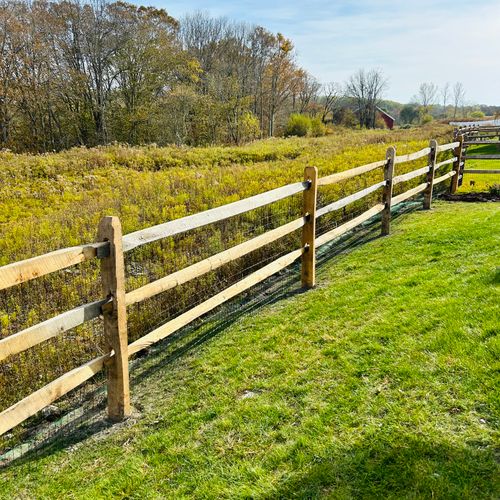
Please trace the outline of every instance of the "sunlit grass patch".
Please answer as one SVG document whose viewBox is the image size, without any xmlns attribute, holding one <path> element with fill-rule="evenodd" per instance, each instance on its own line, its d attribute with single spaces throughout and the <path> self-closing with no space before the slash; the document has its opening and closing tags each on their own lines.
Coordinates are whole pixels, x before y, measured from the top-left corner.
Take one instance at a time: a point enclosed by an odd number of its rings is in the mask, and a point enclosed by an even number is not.
<svg viewBox="0 0 500 500">
<path fill-rule="evenodd" d="M 421 211 L 396 219 L 391 236 L 378 238 L 336 259 L 319 270 L 317 289 L 278 302 L 246 317 L 152 373 L 133 387 L 133 403 L 143 412 L 137 424 L 85 442 L 74 451 L 60 447 L 45 456 L 3 471 L 1 496 L 97 498 L 104 497 L 187 498 L 497 498 L 499 490 L 498 439 L 499 435 L 498 362 L 500 354 L 498 319 L 500 301 L 498 259 L 500 212 L 497 204 L 437 203 L 431 211 Z"/>
<path fill-rule="evenodd" d="M 500 174 L 476 174 L 466 173 L 464 176 L 462 185 L 457 192 L 459 193 L 470 192 L 485 192 L 495 185 L 500 185 Z M 500 160 L 467 160 L 465 166 L 466 169 L 500 170 Z M 467 151 L 468 154 L 478 154 L 491 155 L 496 154 L 500 155 L 500 141 L 498 145 L 493 144 L 470 146 Z"/>
</svg>

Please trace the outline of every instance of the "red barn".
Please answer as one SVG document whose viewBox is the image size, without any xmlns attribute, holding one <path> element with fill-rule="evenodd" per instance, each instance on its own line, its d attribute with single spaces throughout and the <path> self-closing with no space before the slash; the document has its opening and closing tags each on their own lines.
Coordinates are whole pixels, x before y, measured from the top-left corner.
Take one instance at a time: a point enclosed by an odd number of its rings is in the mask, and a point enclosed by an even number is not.
<svg viewBox="0 0 500 500">
<path fill-rule="evenodd" d="M 393 129 L 395 121 L 395 118 L 390 115 L 380 107 L 376 108 L 387 127 L 391 130 Z"/>
</svg>

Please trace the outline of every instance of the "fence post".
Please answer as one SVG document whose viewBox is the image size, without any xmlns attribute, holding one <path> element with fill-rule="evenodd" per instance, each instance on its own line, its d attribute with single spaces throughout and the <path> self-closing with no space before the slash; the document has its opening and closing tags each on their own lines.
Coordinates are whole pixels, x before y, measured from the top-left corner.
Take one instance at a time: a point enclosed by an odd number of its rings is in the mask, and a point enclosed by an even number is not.
<svg viewBox="0 0 500 500">
<path fill-rule="evenodd" d="M 382 235 L 387 235 L 390 233 L 391 211 L 391 207 L 393 187 L 394 167 L 395 163 L 396 151 L 395 147 L 388 147 L 386 154 L 386 164 L 384 168 L 384 179 L 386 183 L 383 190 L 383 198 L 382 202 L 386 205 L 382 213 Z"/>
<path fill-rule="evenodd" d="M 302 286 L 306 288 L 311 288 L 315 286 L 315 267 L 316 263 L 315 248 L 316 218 L 317 192 L 317 182 L 318 172 L 316 167 L 306 167 L 304 171 L 304 180 L 310 184 L 308 189 L 304 191 L 303 198 L 303 214 L 306 219 L 302 233 L 302 247 L 303 249 L 301 274 Z"/>
<path fill-rule="evenodd" d="M 460 135 L 457 139 L 458 139 L 459 145 L 454 149 L 454 155 L 457 159 L 453 165 L 452 169 L 456 171 L 456 174 L 451 178 L 450 191 L 451 194 L 454 194 L 461 183 L 459 183 L 459 179 L 462 168 L 461 168 L 463 149 L 464 136 Z"/>
<path fill-rule="evenodd" d="M 423 209 L 430 209 L 431 207 L 433 191 L 434 175 L 437 153 L 438 144 L 436 140 L 432 139 L 430 142 L 429 165 L 429 171 L 426 179 L 427 183 L 427 187 L 424 192 Z"/>
<path fill-rule="evenodd" d="M 101 259 L 101 266 L 102 288 L 104 296 L 110 299 L 103 307 L 104 327 L 104 334 L 109 349 L 114 351 L 114 355 L 110 360 L 107 366 L 108 380 L 108 418 L 113 421 L 119 421 L 130 415 L 129 371 L 128 358 L 127 314 L 125 300 L 125 280 L 124 257 L 122 246 L 122 230 L 120 221 L 118 217 L 105 216 L 100 222 L 98 232 L 98 241 L 110 241 L 110 251 L 109 256 Z"/>
</svg>

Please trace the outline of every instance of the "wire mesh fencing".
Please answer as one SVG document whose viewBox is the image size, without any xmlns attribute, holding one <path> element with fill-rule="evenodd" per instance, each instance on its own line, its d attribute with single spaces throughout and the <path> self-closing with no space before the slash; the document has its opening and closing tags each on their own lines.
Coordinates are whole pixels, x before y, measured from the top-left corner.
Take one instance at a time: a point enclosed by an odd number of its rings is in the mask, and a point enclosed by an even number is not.
<svg viewBox="0 0 500 500">
<path fill-rule="evenodd" d="M 126 276 L 126 291 L 131 291 L 301 217 L 303 195 L 299 193 L 274 203 L 216 223 L 138 247 L 125 254 Z M 0 437 L 0 465 L 37 453 L 44 453 L 56 446 L 66 446 L 107 426 L 105 410 L 106 402 L 106 376 L 102 372 L 8 433 Z M 222 265 L 188 282 L 166 290 L 128 308 L 128 341 L 132 342 L 200 304 L 208 298 L 238 282 L 258 269 L 301 246 L 301 230 L 297 231 Z M 64 373 L 105 352 L 105 341 L 101 319 L 97 318 L 23 352 L 0 361 L 0 412 Z M 102 298 L 99 262 L 94 260 L 14 287 L 0 292 L 0 338 L 4 338 L 74 307 Z M 299 264 L 295 263 L 176 332 L 158 345 L 147 349 L 148 356 L 136 356 L 131 362 L 131 386 L 144 379 L 149 371 L 165 365 L 210 339 L 241 316 L 301 290 Z M 317 264 L 320 268 L 341 252 L 347 252 L 379 233 L 378 217 L 374 217 L 353 231 L 317 249 Z M 321 187 L 318 194 L 318 209 L 378 182 L 384 178 L 380 169 L 335 185 Z M 381 200 L 381 193 L 376 191 L 362 199 L 318 219 L 315 234 L 319 236 L 353 219 Z M 422 206 L 420 197 L 393 207 L 394 217 Z M 426 164 L 424 159 L 397 166 L 399 175 Z M 394 193 L 402 192 L 423 180 L 416 178 L 402 186 L 397 186 Z M 438 196 L 447 189 L 444 183 L 436 187 L 434 196 Z"/>
</svg>

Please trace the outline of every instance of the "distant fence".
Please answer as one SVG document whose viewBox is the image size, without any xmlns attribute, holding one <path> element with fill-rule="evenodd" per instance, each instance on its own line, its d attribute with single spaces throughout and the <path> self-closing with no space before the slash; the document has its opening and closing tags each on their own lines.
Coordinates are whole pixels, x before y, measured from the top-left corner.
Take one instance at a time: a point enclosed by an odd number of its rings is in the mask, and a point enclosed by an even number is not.
<svg viewBox="0 0 500 500">
<path fill-rule="evenodd" d="M 491 120 L 469 121 L 453 121 L 449 122 L 449 125 L 459 127 L 476 127 L 495 126 L 499 126 L 500 128 L 500 119 L 489 119 Z"/>
<path fill-rule="evenodd" d="M 463 160 L 460 165 L 458 187 L 463 183 L 463 174 L 500 174 L 500 169 L 466 169 L 466 160 L 500 160 L 500 124 L 496 125 L 471 125 L 463 126 L 455 130 L 455 139 L 461 143 L 462 147 L 461 153 Z M 499 153 L 489 154 L 481 154 L 467 153 L 469 146 L 481 146 L 484 145 L 496 145 Z"/>
<path fill-rule="evenodd" d="M 162 340 L 236 296 L 268 278 L 301 258 L 301 283 L 306 289 L 315 286 L 316 249 L 381 213 L 383 236 L 390 233 L 392 207 L 420 193 L 424 196 L 423 207 L 428 210 L 431 206 L 434 186 L 451 179 L 450 191 L 457 189 L 463 144 L 461 140 L 440 146 L 433 139 L 428 147 L 414 153 L 398 156 L 394 147 L 388 148 L 385 159 L 320 178 L 316 167 L 305 167 L 304 180 L 209 210 L 124 235 L 118 217 L 104 217 L 98 226 L 98 242 L 64 249 L 0 267 L 0 291 L 91 259 L 99 259 L 102 288 L 102 300 L 80 306 L 0 340 L 0 362 L 98 317 L 102 317 L 107 347 L 104 354 L 66 373 L 0 413 L 0 436 L 10 430 L 105 369 L 107 373 L 108 417 L 115 422 L 130 416 L 129 357 Z M 126 293 L 124 253 L 145 244 L 215 223 L 303 192 L 303 211 L 297 219 L 216 254 L 164 277 Z M 127 324 L 127 307 L 188 282 L 299 230 L 303 230 L 300 247 L 280 257 L 220 292 L 129 344 Z M 318 189 L 376 170 L 383 169 L 384 180 L 318 209 L 317 208 Z M 383 190 L 379 202 L 353 219 L 316 237 L 316 219 L 340 209 L 379 190 Z M 397 165 L 428 157 L 427 166 L 396 176 Z M 425 181 L 401 194 L 393 197 L 393 186 L 425 175 Z M 438 162 L 438 153 L 453 150 L 454 157 Z M 452 165 L 452 170 L 436 178 L 436 172 L 447 165 Z"/>
</svg>

